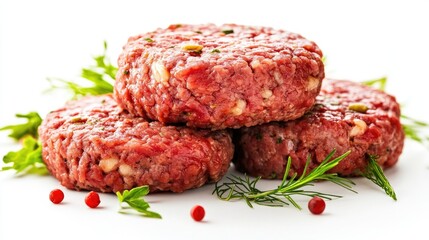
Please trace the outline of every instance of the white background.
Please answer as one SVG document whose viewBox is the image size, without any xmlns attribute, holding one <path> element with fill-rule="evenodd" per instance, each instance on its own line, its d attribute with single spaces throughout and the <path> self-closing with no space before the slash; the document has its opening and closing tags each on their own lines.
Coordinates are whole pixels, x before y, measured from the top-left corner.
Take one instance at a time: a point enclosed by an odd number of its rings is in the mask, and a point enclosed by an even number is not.
<svg viewBox="0 0 429 240">
<path fill-rule="evenodd" d="M 389 78 L 387 91 L 395 96 L 404 105 L 403 112 L 410 116 L 429 122 L 429 114 L 427 108 L 429 56 L 428 33 L 429 13 L 425 1 L 236 1 L 160 1 L 21 1 L 3 0 L 0 4 L 0 126 L 17 122 L 13 114 L 37 111 L 43 116 L 48 112 L 63 105 L 70 96 L 63 92 L 51 94 L 42 93 L 49 87 L 46 77 L 77 78 L 81 67 L 91 64 L 91 56 L 101 53 L 104 39 L 109 43 L 109 54 L 114 62 L 129 36 L 177 23 L 233 23 L 270 26 L 297 32 L 317 43 L 327 57 L 326 76 L 361 81 L 385 76 Z M 66 190 L 52 177 L 25 176 L 18 177 L 12 172 L 0 172 L 0 239 L 36 239 L 118 238 L 164 239 L 168 237 L 179 239 L 288 238 L 295 239 L 322 238 L 337 238 L 356 239 L 381 237 L 385 239 L 402 237 L 424 239 L 427 235 L 429 165 L 428 148 L 407 140 L 404 151 L 395 167 L 385 172 L 397 193 L 398 201 L 391 200 L 375 185 L 364 179 L 354 179 L 358 195 L 326 183 L 316 183 L 315 190 L 343 195 L 343 198 L 327 202 L 327 209 L 323 215 L 314 216 L 306 209 L 307 199 L 298 199 L 304 210 L 300 211 L 292 207 L 280 208 L 256 207 L 252 210 L 243 202 L 222 202 L 212 195 L 213 185 L 179 194 L 164 193 L 147 196 L 153 210 L 163 215 L 162 220 L 144 218 L 134 215 L 124 215 L 117 212 L 119 206 L 113 194 L 101 194 L 102 203 L 98 209 L 89 209 L 83 202 L 86 193 Z M 202 204 L 207 212 L 205 222 L 197 223 L 189 217 L 189 211 L 194 204 Z M 8 138 L 6 132 L 0 132 L 0 156 L 19 146 Z M 53 205 L 48 199 L 49 191 L 55 188 L 63 189 L 66 196 L 62 205 Z M 262 182 L 267 187 L 274 187 L 279 182 Z"/>
</svg>

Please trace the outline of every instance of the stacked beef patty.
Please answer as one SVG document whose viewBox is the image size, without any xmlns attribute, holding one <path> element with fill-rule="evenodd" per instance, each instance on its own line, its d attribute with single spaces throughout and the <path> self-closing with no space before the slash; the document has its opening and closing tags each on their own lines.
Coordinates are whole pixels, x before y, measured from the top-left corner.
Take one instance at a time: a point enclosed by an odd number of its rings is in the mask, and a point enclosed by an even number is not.
<svg viewBox="0 0 429 240">
<path fill-rule="evenodd" d="M 118 59 L 118 70 L 113 94 L 88 97 L 68 102 L 64 107 L 48 114 L 39 129 L 43 158 L 50 172 L 65 186 L 70 189 L 115 192 L 147 184 L 152 191 L 167 191 L 180 192 L 220 180 L 226 173 L 236 152 L 234 162 L 239 170 L 251 175 L 274 179 L 283 173 L 287 155 L 293 158 L 293 171 L 300 172 L 308 155 L 312 160 L 311 168 L 317 165 L 334 147 L 339 154 L 352 149 L 352 154 L 334 170 L 345 175 L 352 175 L 366 164 L 364 154 L 377 154 L 379 163 L 385 168 L 395 164 L 402 149 L 403 134 L 399 121 L 399 107 L 392 96 L 350 82 L 326 80 L 322 94 L 315 98 L 320 92 L 324 75 L 321 51 L 316 44 L 298 34 L 266 27 L 256 27 L 231 24 L 221 25 L 206 24 L 202 25 L 177 25 L 130 37 Z M 232 137 L 234 131 L 238 142 L 234 148 Z"/>
<path fill-rule="evenodd" d="M 230 134 L 227 130 L 212 131 L 176 126 L 166 126 L 156 121 L 150 122 L 140 117 L 136 117 L 119 108 L 111 95 L 92 96 L 69 102 L 64 108 L 49 113 L 40 128 L 43 158 L 50 171 L 66 188 L 92 190 L 106 192 L 115 192 L 143 185 L 149 185 L 151 191 L 166 191 L 181 192 L 188 189 L 199 187 L 206 183 L 220 180 L 229 168 L 233 153 L 233 146 Z"/>
<path fill-rule="evenodd" d="M 345 176 L 353 176 L 360 175 L 367 165 L 369 155 L 375 156 L 379 165 L 383 168 L 391 167 L 397 162 L 404 146 L 404 132 L 400 123 L 400 107 L 395 98 L 383 92 L 355 82 L 329 79 L 323 82 L 322 89 L 313 108 L 302 117 L 296 120 L 285 122 L 275 122 L 238 130 L 236 137 L 236 156 L 234 162 L 238 170 L 253 176 L 260 176 L 264 178 L 271 178 L 282 179 L 284 174 L 288 156 L 292 159 L 290 174 L 301 175 L 308 158 L 310 158 L 309 170 L 318 166 L 332 150 L 336 150 L 335 157 L 351 150 L 350 154 L 330 171 Z"/>
</svg>

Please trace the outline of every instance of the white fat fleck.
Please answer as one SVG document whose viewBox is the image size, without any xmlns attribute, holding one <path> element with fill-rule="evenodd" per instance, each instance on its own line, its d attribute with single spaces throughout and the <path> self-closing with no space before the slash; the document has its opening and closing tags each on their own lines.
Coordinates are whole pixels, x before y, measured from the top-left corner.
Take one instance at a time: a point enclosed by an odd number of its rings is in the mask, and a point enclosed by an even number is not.
<svg viewBox="0 0 429 240">
<path fill-rule="evenodd" d="M 123 176 L 128 176 L 132 175 L 132 170 L 131 166 L 130 166 L 126 164 L 121 164 L 119 167 L 119 173 Z"/>
<path fill-rule="evenodd" d="M 274 78 L 279 85 L 283 84 L 283 80 L 281 76 L 281 73 L 277 71 L 274 71 L 273 76 L 274 74 Z"/>
<path fill-rule="evenodd" d="M 260 62 L 257 60 L 253 60 L 250 64 L 251 68 L 254 69 L 258 68 L 260 66 Z"/>
<path fill-rule="evenodd" d="M 112 158 L 107 158 L 109 159 L 104 159 L 100 160 L 99 165 L 100 168 L 106 173 L 110 172 L 117 169 L 118 167 L 118 159 Z"/>
<path fill-rule="evenodd" d="M 231 109 L 232 114 L 238 116 L 236 115 L 241 115 L 244 111 L 246 107 L 246 101 L 245 101 L 241 99 L 240 99 L 236 101 L 236 105 Z"/>
<path fill-rule="evenodd" d="M 310 76 L 307 79 L 308 82 L 307 86 L 307 90 L 310 91 L 317 89 L 317 88 L 319 85 L 319 80 L 317 78 Z"/>
<path fill-rule="evenodd" d="M 152 63 L 151 69 L 154 79 L 159 82 L 163 83 L 163 84 L 168 86 L 168 81 L 170 77 L 170 74 L 167 69 L 160 61 L 155 61 L 157 62 Z"/>
<path fill-rule="evenodd" d="M 288 140 L 287 145 L 287 149 L 289 152 L 293 150 L 294 148 L 294 144 L 292 140 Z M 284 138 L 283 135 L 282 138 Z"/>
<path fill-rule="evenodd" d="M 271 90 L 267 89 L 266 89 L 262 91 L 261 94 L 264 99 L 266 99 L 270 98 L 273 94 L 273 92 Z"/>
<path fill-rule="evenodd" d="M 352 137 L 356 136 L 361 135 L 366 132 L 367 126 L 366 122 L 363 121 L 359 119 L 353 119 L 354 125 L 350 132 L 350 136 Z"/>
</svg>

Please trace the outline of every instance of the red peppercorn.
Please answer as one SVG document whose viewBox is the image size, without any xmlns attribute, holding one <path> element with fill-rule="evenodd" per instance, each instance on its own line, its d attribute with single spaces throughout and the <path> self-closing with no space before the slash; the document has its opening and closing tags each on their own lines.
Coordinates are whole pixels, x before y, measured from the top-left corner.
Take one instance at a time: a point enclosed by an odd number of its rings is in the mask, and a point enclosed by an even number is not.
<svg viewBox="0 0 429 240">
<path fill-rule="evenodd" d="M 64 194 L 62 190 L 58 189 L 55 189 L 51 191 L 49 197 L 50 201 L 55 204 L 58 204 L 62 202 L 64 198 Z"/>
<path fill-rule="evenodd" d="M 319 214 L 323 213 L 324 210 L 326 205 L 324 200 L 321 198 L 317 196 L 314 196 L 308 203 L 308 207 L 311 213 L 318 215 Z"/>
<path fill-rule="evenodd" d="M 199 205 L 196 205 L 191 209 L 190 213 L 192 218 L 196 221 L 200 221 L 204 218 L 205 214 L 205 211 L 203 207 Z"/>
<path fill-rule="evenodd" d="M 90 191 L 85 198 L 85 202 L 88 207 L 92 208 L 96 208 L 100 203 L 100 198 L 98 193 L 93 191 Z"/>
</svg>

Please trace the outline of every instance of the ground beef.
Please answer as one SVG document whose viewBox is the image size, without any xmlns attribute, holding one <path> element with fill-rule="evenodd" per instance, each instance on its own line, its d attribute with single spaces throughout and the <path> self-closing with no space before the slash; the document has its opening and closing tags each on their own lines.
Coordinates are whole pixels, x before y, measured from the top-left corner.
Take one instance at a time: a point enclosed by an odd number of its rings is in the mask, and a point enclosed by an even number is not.
<svg viewBox="0 0 429 240">
<path fill-rule="evenodd" d="M 160 29 L 129 38 L 118 60 L 119 69 L 115 84 L 115 97 L 119 105 L 133 114 L 146 117 L 165 123 L 186 123 L 187 126 L 213 129 L 236 128 L 255 125 L 272 121 L 284 121 L 298 118 L 311 108 L 320 89 L 321 82 L 324 77 L 324 67 L 321 60 L 322 52 L 315 43 L 306 39 L 298 34 L 266 27 L 255 27 L 230 24 L 218 26 L 211 24 L 203 25 L 173 25 L 165 29 Z"/>
<path fill-rule="evenodd" d="M 384 168 L 392 167 L 398 160 L 403 148 L 404 140 L 404 133 L 400 121 L 400 107 L 395 98 L 381 91 L 354 82 L 328 79 L 323 82 L 321 91 L 313 108 L 302 117 L 296 120 L 287 122 L 275 122 L 249 128 L 243 128 L 237 131 L 236 158 L 233 160 L 237 169 L 252 176 L 260 176 L 267 178 L 281 179 L 284 175 L 286 163 L 289 155 L 292 159 L 291 174 L 295 173 L 302 174 L 307 158 L 311 157 L 310 170 L 319 165 L 332 150 L 336 149 L 335 157 L 351 150 L 350 155 L 340 162 L 332 171 L 344 176 L 357 176 L 367 165 L 367 155 L 376 155 L 378 164 Z"/>
<path fill-rule="evenodd" d="M 43 158 L 49 170 L 65 187 L 78 190 L 82 189 L 106 192 L 115 192 L 143 185 L 149 185 L 151 191 L 167 191 L 180 192 L 193 188 L 199 187 L 208 182 L 215 182 L 221 179 L 229 167 L 233 154 L 233 147 L 230 133 L 223 130 L 211 132 L 207 130 L 196 130 L 185 127 L 171 126 L 165 126 L 157 122 L 149 122 L 140 117 L 135 117 L 119 108 L 111 95 L 93 96 L 69 102 L 64 107 L 48 114 L 39 129 Z"/>
</svg>

